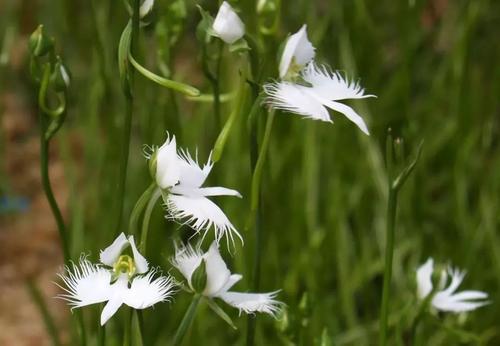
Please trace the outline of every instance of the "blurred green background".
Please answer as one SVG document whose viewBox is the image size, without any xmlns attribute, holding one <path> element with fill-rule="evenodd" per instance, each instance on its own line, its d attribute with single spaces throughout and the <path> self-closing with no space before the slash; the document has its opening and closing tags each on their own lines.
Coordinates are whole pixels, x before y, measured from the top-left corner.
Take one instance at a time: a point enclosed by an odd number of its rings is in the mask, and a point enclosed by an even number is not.
<svg viewBox="0 0 500 346">
<path fill-rule="evenodd" d="M 421 159 L 399 197 L 390 317 L 390 345 L 408 345 L 408 314 L 416 310 L 414 270 L 430 256 L 441 264 L 452 264 L 469 271 L 462 288 L 489 291 L 492 304 L 464 316 L 438 316 L 424 321 L 420 333 L 426 345 L 500 345 L 498 290 L 500 286 L 499 207 L 500 185 L 500 28 L 500 2 L 483 0 L 343 1 L 300 0 L 275 2 L 276 10 L 257 14 L 255 1 L 231 1 L 251 34 L 257 36 L 264 48 L 262 82 L 277 78 L 278 48 L 288 34 L 306 23 L 319 60 L 346 73 L 379 98 L 353 102 L 353 107 L 364 117 L 372 134 L 368 138 L 342 116 L 332 112 L 334 124 L 315 122 L 282 112 L 277 113 L 264 174 L 262 199 L 264 239 L 261 288 L 264 292 L 282 288 L 279 298 L 287 304 L 286 314 L 277 322 L 266 315 L 258 318 L 257 344 L 344 345 L 373 345 L 377 339 L 383 268 L 387 189 L 384 148 L 388 128 L 403 141 L 404 156 L 412 158 L 420 141 L 425 140 Z M 51 282 L 62 265 L 54 223 L 44 200 L 38 178 L 36 88 L 28 72 L 27 36 L 40 24 L 56 39 L 58 51 L 72 75 L 67 119 L 51 151 L 51 175 L 70 230 L 72 254 L 75 260 L 82 251 L 97 261 L 98 251 L 112 241 L 119 230 L 117 190 L 125 103 L 120 87 L 116 55 L 119 37 L 129 18 L 123 2 L 107 0 L 0 1 L 0 195 L 3 199 L 0 217 L 0 264 L 3 277 L 0 316 L 1 342 L 7 345 L 49 343 L 28 295 L 18 295 L 28 277 L 39 283 L 65 342 L 70 343 L 69 308 L 51 298 L 58 292 Z M 162 144 L 168 131 L 176 135 L 178 146 L 198 151 L 199 162 L 205 162 L 217 136 L 212 103 L 194 101 L 156 85 L 136 74 L 134 90 L 135 103 L 123 225 L 127 225 L 130 211 L 151 180 L 142 151 L 142 144 Z M 218 1 L 157 0 L 150 25 L 141 29 L 139 61 L 156 72 L 198 87 L 208 95 L 212 87 L 203 74 L 195 31 L 200 18 L 196 3 L 215 16 Z M 250 173 L 248 132 L 244 113 L 238 118 L 221 160 L 216 164 L 207 184 L 238 189 L 245 199 L 220 198 L 216 200 L 246 240 L 244 246 L 224 255 L 233 271 L 245 276 L 236 288 L 247 291 L 251 277 L 254 236 L 244 228 L 249 215 Z M 224 306 L 239 328 L 235 332 L 206 307 L 200 309 L 185 345 L 243 344 L 247 318 Z M 144 312 L 147 344 L 164 344 L 171 338 L 190 301 L 190 295 L 180 292 L 172 303 L 160 304 Z M 160 206 L 156 206 L 146 256 L 168 273 L 174 236 L 188 237 L 190 231 L 164 219 Z M 236 89 L 243 57 L 223 49 L 221 93 L 232 93 Z M 110 322 L 106 331 L 108 344 L 120 344 L 121 313 Z M 91 343 L 96 341 L 98 307 L 84 309 Z M 223 121 L 234 106 L 232 98 L 222 104 Z M 272 24 L 275 17 L 277 27 L 267 35 L 258 29 Z M 26 316 L 14 309 L 13 302 L 26 305 Z M 22 207 L 5 207 L 15 199 L 23 200 Z"/>
</svg>

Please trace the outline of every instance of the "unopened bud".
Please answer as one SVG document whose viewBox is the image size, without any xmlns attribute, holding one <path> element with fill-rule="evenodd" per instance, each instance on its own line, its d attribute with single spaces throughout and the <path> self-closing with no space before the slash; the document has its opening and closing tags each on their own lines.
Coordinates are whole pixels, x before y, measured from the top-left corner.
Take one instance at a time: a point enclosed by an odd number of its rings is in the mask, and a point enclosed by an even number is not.
<svg viewBox="0 0 500 346">
<path fill-rule="evenodd" d="M 54 45 L 53 39 L 46 35 L 44 30 L 43 25 L 39 25 L 37 29 L 32 33 L 29 39 L 29 44 L 28 42 L 30 52 L 34 56 L 39 57 L 43 56 L 47 54 L 53 49 Z"/>
<path fill-rule="evenodd" d="M 205 260 L 202 260 L 199 266 L 196 268 L 191 277 L 191 287 L 194 291 L 198 293 L 202 293 L 204 290 L 206 286 L 207 280 L 206 267 Z"/>
</svg>

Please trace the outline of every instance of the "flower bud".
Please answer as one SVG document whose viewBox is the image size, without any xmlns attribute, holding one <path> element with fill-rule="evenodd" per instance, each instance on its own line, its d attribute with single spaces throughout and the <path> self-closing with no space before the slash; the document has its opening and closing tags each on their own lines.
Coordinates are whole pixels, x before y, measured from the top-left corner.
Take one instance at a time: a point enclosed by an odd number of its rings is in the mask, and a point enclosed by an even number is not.
<svg viewBox="0 0 500 346">
<path fill-rule="evenodd" d="M 54 71 L 51 77 L 51 80 L 54 86 L 55 90 L 60 92 L 65 90 L 69 87 L 70 83 L 70 77 L 68 71 L 65 67 L 60 58 L 58 58 L 58 60 L 56 64 L 55 65 Z"/>
<path fill-rule="evenodd" d="M 33 56 L 40 57 L 45 55 L 51 50 L 52 50 L 54 46 L 53 39 L 47 36 L 44 31 L 43 25 L 39 25 L 38 27 L 31 35 L 28 43 L 30 52 Z"/>
<path fill-rule="evenodd" d="M 154 4 L 154 0 L 144 0 L 140 7 L 139 14 L 140 18 L 142 19 L 148 15 L 151 11 L 152 9 Z"/>
<path fill-rule="evenodd" d="M 149 157 L 148 166 L 151 178 L 154 180 L 156 180 L 157 162 L 157 156 L 158 150 L 152 150 L 152 152 L 150 155 L 148 152 Z"/>
<path fill-rule="evenodd" d="M 220 7 L 212 27 L 213 33 L 214 36 L 218 37 L 228 44 L 231 44 L 243 37 L 245 33 L 245 29 L 244 24 L 236 13 L 230 5 L 225 1 L 224 1 Z"/>
<path fill-rule="evenodd" d="M 201 261 L 200 265 L 196 268 L 191 277 L 191 287 L 195 292 L 199 293 L 203 292 L 206 286 L 207 280 L 206 267 L 205 260 L 201 260 Z"/>
</svg>

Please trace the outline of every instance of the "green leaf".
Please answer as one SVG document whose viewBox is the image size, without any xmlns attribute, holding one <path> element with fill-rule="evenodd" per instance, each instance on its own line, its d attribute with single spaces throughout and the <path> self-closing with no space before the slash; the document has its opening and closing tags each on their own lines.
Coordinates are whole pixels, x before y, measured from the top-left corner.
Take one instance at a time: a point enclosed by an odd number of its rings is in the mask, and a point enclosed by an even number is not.
<svg viewBox="0 0 500 346">
<path fill-rule="evenodd" d="M 129 67 L 128 55 L 130 48 L 131 43 L 132 23 L 130 20 L 127 25 L 124 29 L 121 35 L 119 43 L 118 52 L 118 63 L 120 79 L 122 86 L 126 93 L 130 95 L 130 82 L 128 73 Z"/>
<path fill-rule="evenodd" d="M 210 298 L 206 298 L 206 301 L 209 307 L 220 317 L 234 329 L 236 330 L 237 328 L 234 324 L 231 318 Z"/>
</svg>

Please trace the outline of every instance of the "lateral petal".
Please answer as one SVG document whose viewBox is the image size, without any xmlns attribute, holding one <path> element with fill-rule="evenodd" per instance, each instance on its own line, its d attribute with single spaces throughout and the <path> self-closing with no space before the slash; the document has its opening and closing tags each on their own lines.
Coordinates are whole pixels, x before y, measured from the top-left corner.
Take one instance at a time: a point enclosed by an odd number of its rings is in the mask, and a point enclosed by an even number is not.
<svg viewBox="0 0 500 346">
<path fill-rule="evenodd" d="M 112 244 L 100 252 L 100 259 L 101 263 L 112 267 L 122 252 L 129 244 L 128 240 L 123 232 L 113 241 Z"/>
</svg>

